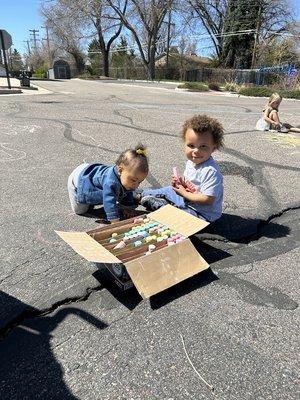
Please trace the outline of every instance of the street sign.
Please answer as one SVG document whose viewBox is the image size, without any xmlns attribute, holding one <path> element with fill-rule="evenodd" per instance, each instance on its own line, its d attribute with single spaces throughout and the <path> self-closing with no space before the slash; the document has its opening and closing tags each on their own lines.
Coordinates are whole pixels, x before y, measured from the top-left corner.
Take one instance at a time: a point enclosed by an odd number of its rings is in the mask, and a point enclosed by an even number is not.
<svg viewBox="0 0 300 400">
<path fill-rule="evenodd" d="M 3 41 L 2 46 L 5 46 L 1 48 L 4 50 L 8 50 L 12 45 L 12 38 L 10 34 L 5 30 L 1 30 L 0 28 L 0 31 L 2 34 Z"/>
<path fill-rule="evenodd" d="M 0 30 L 0 49 L 1 49 L 3 53 L 4 65 L 5 67 L 7 80 L 9 89 L 11 89 L 11 86 L 9 77 L 9 73 L 6 55 L 6 50 L 7 50 L 11 47 L 12 43 L 12 39 L 10 34 L 8 34 L 8 32 L 4 30 Z"/>
</svg>

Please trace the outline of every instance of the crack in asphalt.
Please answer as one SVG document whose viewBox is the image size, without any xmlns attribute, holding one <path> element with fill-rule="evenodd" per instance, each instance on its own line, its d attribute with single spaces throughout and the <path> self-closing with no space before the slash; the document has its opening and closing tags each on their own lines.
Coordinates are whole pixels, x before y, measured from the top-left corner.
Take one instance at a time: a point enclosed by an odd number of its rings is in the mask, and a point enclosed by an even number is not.
<svg viewBox="0 0 300 400">
<path fill-rule="evenodd" d="M 20 325 L 26 320 L 39 317 L 42 317 L 51 313 L 52 313 L 60 307 L 68 305 L 74 303 L 83 302 L 89 299 L 89 298 L 92 293 L 100 291 L 104 289 L 103 285 L 99 285 L 93 288 L 87 288 L 85 294 L 81 296 L 68 297 L 59 301 L 55 302 L 54 304 L 47 308 L 38 310 L 39 309 L 31 309 L 25 310 L 7 324 L 2 328 L 0 330 L 0 342 L 4 340 L 10 332 L 11 330 Z"/>
<path fill-rule="evenodd" d="M 219 237 L 204 237 L 203 239 L 208 242 L 218 242 L 239 244 L 241 245 L 234 248 L 240 248 L 245 245 L 247 245 L 251 242 L 257 241 L 263 237 L 262 229 L 265 227 L 275 219 L 279 218 L 290 211 L 296 210 L 300 210 L 300 205 L 294 205 L 296 206 L 289 207 L 271 215 L 266 220 L 260 219 L 257 224 L 257 231 L 254 233 L 242 235 L 237 239 L 231 240 L 224 237 L 223 238 Z"/>
<path fill-rule="evenodd" d="M 45 250 L 41 250 L 39 251 L 40 255 L 32 259 L 28 260 L 26 260 L 17 265 L 10 271 L 9 275 L 7 275 L 2 279 L 0 280 L 0 284 L 4 282 L 6 280 L 12 277 L 14 272 L 18 269 L 18 268 L 30 263 L 38 260 L 42 258 L 46 253 L 46 251 Z"/>
<path fill-rule="evenodd" d="M 46 309 L 34 310 L 25 310 L 16 317 L 0 330 L 0 341 L 4 340 L 10 332 L 11 330 L 20 325 L 26 320 L 39 317 L 42 317 L 48 314 L 52 313 L 60 307 L 75 303 L 83 302 L 89 299 L 89 298 L 93 293 L 105 289 L 101 284 L 94 288 L 87 288 L 85 295 L 73 297 L 68 297 L 55 303 Z M 238 249 L 245 246 L 254 241 L 258 241 L 262 237 L 261 233 L 262 229 L 275 219 L 280 217 L 292 210 L 298 210 L 300 206 L 296 206 L 294 207 L 290 207 L 270 216 L 267 220 L 262 220 L 257 224 L 257 233 L 241 238 L 244 241 L 239 243 L 242 245 L 235 249 Z M 233 275 L 236 283 L 238 278 L 234 275 L 243 274 L 247 272 L 232 274 L 222 271 L 218 271 L 220 278 L 224 279 L 224 285 L 228 286 L 232 283 Z M 277 301 L 276 294 L 279 293 L 277 288 L 270 288 L 270 294 L 266 294 L 264 290 L 259 288 L 259 289 L 269 301 Z M 293 310 L 298 307 L 297 303 L 291 300 L 288 305 L 288 308 Z M 225 239 L 212 238 L 204 240 L 205 242 L 214 241 L 225 242 Z M 123 319 L 129 317 L 125 315 L 113 322 L 115 323 Z M 247 281 L 243 281 L 243 286 L 251 284 Z M 255 289 L 258 290 L 256 285 L 252 284 Z M 135 311 L 133 310 L 129 315 L 131 315 Z M 232 278 L 230 282 L 228 281 Z"/>
</svg>

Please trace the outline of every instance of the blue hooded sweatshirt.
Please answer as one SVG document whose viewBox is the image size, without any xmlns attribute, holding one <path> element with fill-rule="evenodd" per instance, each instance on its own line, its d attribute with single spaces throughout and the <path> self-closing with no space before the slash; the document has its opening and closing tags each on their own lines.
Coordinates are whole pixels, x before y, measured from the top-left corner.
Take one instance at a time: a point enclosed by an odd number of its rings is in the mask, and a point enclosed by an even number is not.
<svg viewBox="0 0 300 400">
<path fill-rule="evenodd" d="M 108 166 L 101 164 L 90 164 L 79 173 L 77 191 L 77 203 L 96 205 L 103 204 L 106 215 L 108 220 L 118 219 L 119 217 L 117 202 L 120 202 L 125 205 L 134 205 L 133 190 L 126 190 L 124 186 L 121 183 L 116 164 L 113 166 Z"/>
</svg>

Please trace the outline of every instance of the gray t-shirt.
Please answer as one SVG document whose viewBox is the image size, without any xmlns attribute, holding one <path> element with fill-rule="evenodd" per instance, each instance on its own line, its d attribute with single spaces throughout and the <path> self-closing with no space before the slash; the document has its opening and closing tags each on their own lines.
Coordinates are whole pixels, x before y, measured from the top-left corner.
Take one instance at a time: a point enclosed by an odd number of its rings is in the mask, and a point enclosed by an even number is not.
<svg viewBox="0 0 300 400">
<path fill-rule="evenodd" d="M 184 176 L 187 180 L 191 181 L 199 192 L 203 194 L 216 197 L 213 205 L 203 205 L 189 202 L 187 204 L 193 208 L 203 216 L 207 220 L 211 222 L 221 217 L 222 212 L 223 192 L 223 177 L 217 164 L 211 156 L 208 160 L 201 164 L 195 165 L 192 161 L 188 160 L 185 167 Z"/>
</svg>

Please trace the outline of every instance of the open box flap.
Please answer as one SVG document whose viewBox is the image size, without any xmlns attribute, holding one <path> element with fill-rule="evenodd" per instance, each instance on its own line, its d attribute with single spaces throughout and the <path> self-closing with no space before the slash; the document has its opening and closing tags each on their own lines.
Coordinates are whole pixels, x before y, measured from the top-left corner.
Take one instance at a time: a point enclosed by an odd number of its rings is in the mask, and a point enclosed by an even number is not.
<svg viewBox="0 0 300 400">
<path fill-rule="evenodd" d="M 168 288 L 208 268 L 208 264 L 200 255 L 192 244 L 189 239 L 187 239 L 173 246 L 168 246 L 149 255 L 125 263 L 126 268 L 135 286 L 143 298 L 147 298 Z"/>
<path fill-rule="evenodd" d="M 167 205 L 155 211 L 148 214 L 148 217 L 157 221 L 167 226 L 173 230 L 187 237 L 205 228 L 209 223 L 186 212 L 170 205 Z"/>
<path fill-rule="evenodd" d="M 120 260 L 106 249 L 98 243 L 90 236 L 85 232 L 69 232 L 55 231 L 64 241 L 70 245 L 73 249 L 84 258 L 90 262 L 109 263 L 120 263 Z"/>
</svg>

